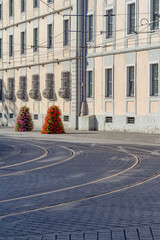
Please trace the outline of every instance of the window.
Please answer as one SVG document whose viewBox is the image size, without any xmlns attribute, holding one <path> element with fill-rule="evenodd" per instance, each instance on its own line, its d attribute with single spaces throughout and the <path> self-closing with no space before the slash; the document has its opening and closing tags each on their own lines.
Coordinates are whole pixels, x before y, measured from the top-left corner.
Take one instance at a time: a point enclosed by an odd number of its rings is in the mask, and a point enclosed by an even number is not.
<svg viewBox="0 0 160 240">
<path fill-rule="evenodd" d="M 39 7 L 38 6 L 38 0 L 33 0 L 33 8 Z"/>
<path fill-rule="evenodd" d="M 2 4 L 0 4 L 0 20 L 2 20 Z"/>
<path fill-rule="evenodd" d="M 128 7 L 128 34 L 130 34 L 135 33 L 135 29 L 136 31 L 135 26 L 135 3 L 131 3 L 133 4 L 129 4 Z"/>
<path fill-rule="evenodd" d="M 10 35 L 9 38 L 9 57 L 13 56 L 13 35 Z"/>
<path fill-rule="evenodd" d="M 69 101 L 70 95 L 70 72 L 68 71 L 63 71 L 65 72 L 61 72 L 61 87 L 58 92 L 58 95 L 62 98 L 66 99 L 66 100 L 68 99 Z"/>
<path fill-rule="evenodd" d="M 129 97 L 133 97 L 134 95 L 134 81 L 135 83 L 134 76 L 134 66 L 129 66 L 131 67 L 127 67 L 127 96 Z"/>
<path fill-rule="evenodd" d="M 51 48 L 53 43 L 51 42 L 53 41 L 52 36 L 52 24 L 49 24 L 47 28 L 48 35 L 47 33 L 48 37 L 47 38 L 47 47 L 50 48 Z"/>
<path fill-rule="evenodd" d="M 21 54 L 24 54 L 25 52 L 25 32 L 21 32 Z"/>
<path fill-rule="evenodd" d="M 112 97 L 112 69 L 106 69 L 105 72 L 105 97 Z"/>
<path fill-rule="evenodd" d="M 2 39 L 0 37 L 0 60 L 2 57 Z"/>
<path fill-rule="evenodd" d="M 21 0 L 21 12 L 25 12 L 25 0 Z"/>
<path fill-rule="evenodd" d="M 152 3 L 151 8 L 151 20 L 152 24 L 151 25 L 151 29 L 155 29 L 159 28 L 159 0 L 151 0 L 151 5 Z"/>
<path fill-rule="evenodd" d="M 0 80 L 0 101 L 2 101 L 3 89 L 3 82 L 1 78 Z"/>
<path fill-rule="evenodd" d="M 40 94 L 40 84 L 39 75 L 33 75 L 32 78 L 32 88 L 29 93 L 30 98 L 34 99 L 35 100 L 39 100 Z"/>
<path fill-rule="evenodd" d="M 52 0 L 47 0 L 47 3 L 52 3 L 54 1 Z"/>
<path fill-rule="evenodd" d="M 22 100 L 25 100 L 26 96 L 26 87 L 27 89 L 26 77 L 24 76 L 20 76 L 19 81 L 19 90 L 18 90 L 16 95 L 18 96 L 16 97 Z"/>
<path fill-rule="evenodd" d="M 13 0 L 9 0 L 9 15 L 10 17 L 13 16 Z"/>
<path fill-rule="evenodd" d="M 34 120 L 38 120 L 38 114 L 34 114 Z"/>
<path fill-rule="evenodd" d="M 87 41 L 90 42 L 94 41 L 93 40 L 93 15 L 89 15 L 88 18 L 88 37 Z"/>
<path fill-rule="evenodd" d="M 48 73 L 46 76 L 46 81 L 45 85 L 46 83 L 46 88 L 44 89 L 43 94 L 44 98 L 49 99 L 53 99 L 54 96 L 53 95 L 54 90 L 52 89 L 54 88 L 53 75 L 52 73 Z"/>
<path fill-rule="evenodd" d="M 106 13 L 106 38 L 112 38 L 113 32 L 113 10 L 111 9 L 112 10 L 107 10 Z"/>
<path fill-rule="evenodd" d="M 157 96 L 158 94 L 158 81 L 159 75 L 158 68 L 158 64 L 152 64 L 150 69 L 151 71 L 150 78 L 151 76 L 151 96 Z"/>
<path fill-rule="evenodd" d="M 7 84 L 7 88 L 6 93 L 5 95 L 6 99 L 11 101 L 14 100 L 14 89 L 15 83 L 14 78 L 8 78 Z"/>
<path fill-rule="evenodd" d="M 127 124 L 135 124 L 135 117 L 127 117 Z"/>
<path fill-rule="evenodd" d="M 68 45 L 69 43 L 69 31 L 68 33 L 69 27 L 69 20 L 67 19 L 68 20 L 64 20 L 64 45 Z"/>
<path fill-rule="evenodd" d="M 68 115 L 64 115 L 63 118 L 64 123 L 65 122 L 69 122 L 69 116 Z"/>
<path fill-rule="evenodd" d="M 92 71 L 88 71 L 87 74 L 87 78 L 88 88 L 86 89 L 88 89 L 87 93 L 88 91 L 87 96 L 87 97 L 92 98 L 93 96 L 93 78 L 92 74 L 93 76 Z"/>
<path fill-rule="evenodd" d="M 33 31 L 33 50 L 35 53 L 38 49 L 38 28 L 34 28 Z"/>
</svg>

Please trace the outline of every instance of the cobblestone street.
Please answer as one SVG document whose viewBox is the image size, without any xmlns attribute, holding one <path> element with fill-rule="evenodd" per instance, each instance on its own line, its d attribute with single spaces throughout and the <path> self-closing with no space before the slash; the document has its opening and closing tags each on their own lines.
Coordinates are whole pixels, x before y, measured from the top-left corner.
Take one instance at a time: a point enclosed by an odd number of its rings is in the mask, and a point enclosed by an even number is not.
<svg viewBox="0 0 160 240">
<path fill-rule="evenodd" d="M 48 135 L 43 135 L 36 131 L 29 133 L 15 133 L 12 129 L 0 128 L 0 239 L 16 239 L 14 240 L 33 239 L 48 239 L 101 240 L 107 239 L 110 240 L 150 240 L 160 240 L 160 189 L 159 185 L 160 173 L 160 152 L 159 148 L 158 135 L 144 134 L 108 133 L 92 132 L 69 132 L 62 136 Z"/>
</svg>

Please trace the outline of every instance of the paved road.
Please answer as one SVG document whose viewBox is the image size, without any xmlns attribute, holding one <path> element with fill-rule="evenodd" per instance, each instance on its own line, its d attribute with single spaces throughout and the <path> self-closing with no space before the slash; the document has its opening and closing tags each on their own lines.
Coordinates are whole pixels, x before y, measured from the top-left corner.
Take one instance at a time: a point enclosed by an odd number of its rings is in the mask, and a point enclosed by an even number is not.
<svg viewBox="0 0 160 240">
<path fill-rule="evenodd" d="M 87 133 L 71 132 L 65 135 L 56 137 L 52 135 L 42 135 L 37 131 L 30 133 L 15 133 L 10 129 L 3 129 L 0 133 L 0 239 L 14 239 L 19 240 L 28 239 L 43 239 L 56 239 L 55 235 L 61 240 L 70 239 L 78 240 L 82 239 L 135 240 L 160 240 L 160 189 L 159 185 L 160 175 L 160 152 L 158 140 L 158 135 L 150 135 L 150 141 L 147 135 L 132 134 L 123 136 L 122 133 L 109 133 L 111 139 L 108 139 L 104 133 Z M 127 143 L 127 137 L 133 140 Z"/>
</svg>

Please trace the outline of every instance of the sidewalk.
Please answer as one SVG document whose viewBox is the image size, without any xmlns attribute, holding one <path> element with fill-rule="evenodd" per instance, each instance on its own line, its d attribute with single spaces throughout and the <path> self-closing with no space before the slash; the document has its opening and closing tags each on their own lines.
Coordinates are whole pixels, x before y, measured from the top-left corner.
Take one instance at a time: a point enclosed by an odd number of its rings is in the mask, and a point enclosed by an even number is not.
<svg viewBox="0 0 160 240">
<path fill-rule="evenodd" d="M 64 134 L 58 134 L 60 135 L 52 134 L 42 134 L 40 133 L 40 129 L 33 130 L 32 132 L 16 132 L 15 133 L 14 128 L 6 127 L 0 127 L 0 137 L 21 138 L 29 138 L 41 140 L 66 141 L 64 142 L 90 143 L 111 144 L 133 144 L 144 145 L 142 144 L 149 145 L 160 145 L 160 134 L 137 133 L 121 132 L 111 132 L 89 131 L 69 130 Z"/>
</svg>

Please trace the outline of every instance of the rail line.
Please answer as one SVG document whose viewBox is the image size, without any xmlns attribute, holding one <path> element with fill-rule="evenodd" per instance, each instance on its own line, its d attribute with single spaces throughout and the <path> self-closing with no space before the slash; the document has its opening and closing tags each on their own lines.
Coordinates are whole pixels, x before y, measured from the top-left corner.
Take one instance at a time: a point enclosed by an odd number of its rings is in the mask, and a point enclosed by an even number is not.
<svg viewBox="0 0 160 240">
<path fill-rule="evenodd" d="M 0 214 L 0 218 L 2 218 L 24 214 L 45 210 L 56 207 L 65 205 L 84 201 L 94 199 L 112 194 L 126 190 L 135 187 L 139 186 L 156 178 L 160 177 L 160 172 L 157 173 L 147 178 L 137 182 L 112 190 L 106 191 L 103 192 L 98 194 L 94 194 L 81 198 L 74 199 L 72 200 L 48 205 L 41 207 L 33 208 L 29 210 L 24 210 L 1 215 Z M 122 148 L 117 151 L 125 152 L 135 158 L 135 163 L 130 167 L 122 171 L 112 175 L 92 181 L 85 183 L 77 185 L 51 191 L 35 194 L 30 195 L 21 197 L 13 198 L 2 200 L 0 202 L 1 203 L 9 202 L 19 200 L 33 198 L 60 192 L 78 188 L 104 181 L 111 178 L 121 175 L 133 169 L 138 166 L 141 160 L 134 154 L 129 152 L 126 149 Z M 43 167 L 37 168 L 36 169 L 36 170 L 47 167 L 56 165 L 67 161 L 73 157 L 74 157 L 75 153 L 74 151 L 66 147 L 62 146 L 60 146 L 71 151 L 72 151 L 72 156 L 57 163 L 51 164 L 48 165 Z M 134 147 L 130 147 L 128 148 L 133 148 L 137 150 L 144 150 L 139 148 Z M 30 169 L 32 170 L 27 170 L 30 171 L 34 171 L 35 169 Z M 22 173 L 27 171 L 21 171 L 21 173 Z M 146 152 L 149 152 L 147 149 Z M 151 154 L 153 152 L 151 151 L 150 151 Z"/>
<path fill-rule="evenodd" d="M 6 166 L 0 167 L 0 169 L 2 169 L 9 168 L 22 165 L 32 162 L 39 160 L 43 158 L 48 155 L 49 151 L 49 150 L 41 146 L 40 146 L 33 144 L 29 144 L 29 145 L 37 147 L 42 149 L 46 152 L 44 154 L 39 157 L 29 160 L 19 163 L 8 165 L 4 165 Z"/>
<path fill-rule="evenodd" d="M 24 173 L 26 173 L 39 170 L 53 166 L 58 165 L 65 162 L 69 161 L 70 159 L 74 157 L 75 154 L 74 151 L 68 148 L 63 146 L 59 146 L 59 147 L 67 149 L 70 151 L 71 151 L 71 153 L 70 157 L 67 158 L 62 160 L 55 163 L 49 164 L 41 167 L 33 168 L 28 170 L 24 170 L 13 173 L 4 174 L 0 175 L 0 178 L 5 177 L 18 175 Z M 43 158 L 48 155 L 49 152 L 50 151 L 46 149 L 46 153 L 44 155 L 34 159 L 26 161 L 24 164 L 27 164 L 25 163 L 36 161 Z M 21 163 L 20 164 L 16 164 L 13 166 L 21 165 Z M 3 168 L 8 168 L 7 166 Z M 32 145 L 31 143 L 30 145 Z"/>
<path fill-rule="evenodd" d="M 97 198 L 105 196 L 111 194 L 115 193 L 129 189 L 133 187 L 135 187 L 150 181 L 158 177 L 160 177 L 160 173 L 158 173 L 149 178 L 143 180 L 133 184 L 127 185 L 121 188 L 116 189 L 111 191 L 104 192 L 100 194 L 91 195 L 83 198 L 75 199 L 73 200 L 60 203 L 54 204 L 49 205 L 41 207 L 28 210 L 21 211 L 17 212 L 10 213 L 8 214 L 0 215 L 0 218 L 10 217 L 11 216 L 15 216 L 23 214 L 31 213 L 44 210 L 50 209 L 50 208 L 62 206 L 74 203 L 80 202 Z"/>
</svg>

